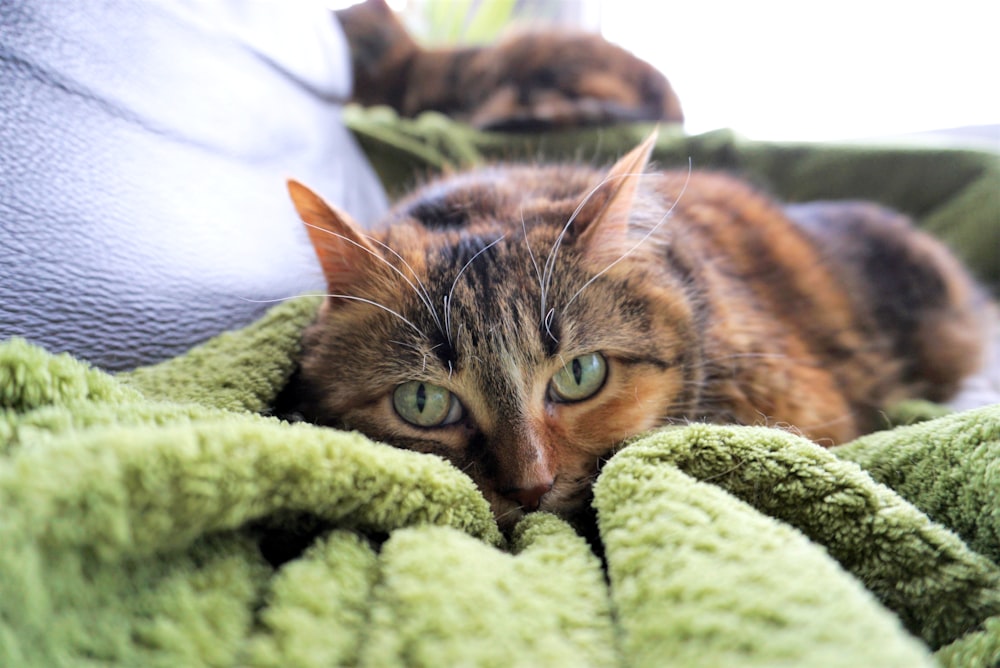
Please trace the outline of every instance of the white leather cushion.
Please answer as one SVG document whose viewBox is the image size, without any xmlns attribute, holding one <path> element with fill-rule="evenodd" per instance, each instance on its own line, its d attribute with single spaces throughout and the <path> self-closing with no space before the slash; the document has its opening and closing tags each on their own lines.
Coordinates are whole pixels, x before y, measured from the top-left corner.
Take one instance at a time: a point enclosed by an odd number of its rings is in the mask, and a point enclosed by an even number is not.
<svg viewBox="0 0 1000 668">
<path fill-rule="evenodd" d="M 269 305 L 250 300 L 277 299 L 323 288 L 319 268 L 285 189 L 285 178 L 296 177 L 364 222 L 378 217 L 386 208 L 384 192 L 359 149 L 340 121 L 340 103 L 350 95 L 350 65 L 345 39 L 329 11 L 312 2 L 125 0 L 78 4 L 61 0 L 5 0 L 0 27 L 0 339 L 20 335 L 56 351 L 67 351 L 109 369 L 124 369 L 170 357 L 219 332 L 252 321 Z"/>
</svg>

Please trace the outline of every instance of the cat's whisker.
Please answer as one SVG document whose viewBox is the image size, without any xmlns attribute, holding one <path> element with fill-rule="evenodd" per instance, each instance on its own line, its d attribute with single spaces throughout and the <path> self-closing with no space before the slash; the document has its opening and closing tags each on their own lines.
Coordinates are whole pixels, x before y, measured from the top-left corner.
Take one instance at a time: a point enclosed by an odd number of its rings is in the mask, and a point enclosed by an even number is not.
<svg viewBox="0 0 1000 668">
<path fill-rule="evenodd" d="M 520 216 L 524 242 L 525 242 L 525 246 L 534 269 L 541 290 L 542 286 L 542 274 L 533 251 L 529 242 L 526 227 L 526 222 L 523 213 L 523 203 L 520 212 Z"/>
<path fill-rule="evenodd" d="M 302 294 L 285 297 L 262 299 L 256 299 L 239 296 L 235 297 L 242 301 L 250 303 L 275 303 L 288 301 L 296 299 L 325 296 L 321 293 L 305 293 L 307 294 Z"/>
<path fill-rule="evenodd" d="M 416 282 L 416 286 L 408 280 L 407 282 L 415 292 L 427 309 L 440 332 L 442 329 L 442 324 L 438 315 L 433 307 L 433 303 L 427 288 L 411 265 L 397 252 L 392 248 L 378 239 L 372 236 L 366 235 L 366 239 L 378 245 L 398 259 L 409 271 Z"/>
<path fill-rule="evenodd" d="M 539 286 L 539 293 L 540 297 L 539 304 L 539 311 L 540 319 L 544 319 L 545 309 L 545 287 L 541 271 L 539 267 L 532 248 L 528 239 L 526 224 L 523 213 L 523 201 L 522 203 L 519 212 L 525 246 L 534 269 Z"/>
<path fill-rule="evenodd" d="M 676 429 L 710 421 L 703 412 L 696 412 L 689 407 L 675 410 L 673 414 L 661 418 L 662 421 L 658 429 Z"/>
<path fill-rule="evenodd" d="M 392 339 L 388 342 L 399 346 L 409 348 L 419 353 L 423 354 L 423 350 L 417 345 L 413 343 L 399 340 Z"/>
<path fill-rule="evenodd" d="M 795 426 L 800 430 L 807 431 L 817 429 L 823 429 L 850 421 L 854 419 L 854 417 L 851 412 L 847 412 L 838 416 L 822 422 L 817 422 L 805 424 L 799 424 Z"/>
<path fill-rule="evenodd" d="M 686 179 L 677 196 L 677 197 L 668 209 L 653 226 L 649 229 L 643 237 L 627 250 L 619 257 L 584 283 L 562 307 L 563 311 L 569 307 L 582 292 L 601 276 L 607 272 L 644 244 L 672 214 L 676 207 L 683 197 L 688 187 L 693 170 L 691 162 L 689 158 L 689 165 Z"/>
<path fill-rule="evenodd" d="M 546 308 L 548 291 L 551 283 L 559 250 L 566 235 L 579 214 L 594 195 L 609 182 L 615 178 L 622 179 L 634 176 L 643 176 L 643 173 L 626 173 L 617 175 L 608 175 L 589 190 L 569 217 L 557 236 L 547 256 L 543 271 L 542 284 L 541 309 L 543 313 Z"/>
<path fill-rule="evenodd" d="M 699 479 L 700 482 L 709 482 L 725 478 L 746 466 L 746 460 L 739 459 L 736 464 L 712 475 Z"/>
<path fill-rule="evenodd" d="M 431 312 L 434 319 L 440 330 L 440 323 L 436 315 L 433 311 L 429 297 L 425 296 L 417 287 L 401 270 L 378 253 L 350 238 L 325 228 L 308 223 L 303 223 L 308 227 L 337 238 L 350 244 L 364 251 L 394 272 L 407 283 Z M 400 259 L 406 267 L 413 273 L 412 267 L 397 253 L 383 243 L 367 235 L 366 239 L 374 241 Z"/>
<path fill-rule="evenodd" d="M 451 310 L 450 307 L 450 300 L 451 294 L 446 295 L 442 298 L 444 317 L 444 332 L 445 338 L 451 348 L 453 347 L 451 342 L 450 321 Z"/>
<path fill-rule="evenodd" d="M 496 516 L 495 518 L 498 523 L 500 523 L 505 519 L 517 513 L 522 512 L 522 506 L 516 506 L 511 508 L 507 511 Z"/>
<path fill-rule="evenodd" d="M 465 264 L 456 275 L 449 290 L 448 295 L 444 298 L 445 318 L 445 336 L 450 346 L 453 346 L 451 334 L 451 308 L 453 295 L 459 280 L 469 266 L 480 256 L 506 238 L 506 233 L 499 237 L 475 253 Z"/>
<path fill-rule="evenodd" d="M 390 340 L 389 342 L 412 350 L 422 356 L 422 364 L 421 373 L 426 373 L 427 365 L 427 360 L 433 350 L 441 345 L 440 343 L 430 348 L 430 351 L 425 351 L 424 348 L 416 344 L 408 342 L 396 340 Z"/>
<path fill-rule="evenodd" d="M 557 337 L 553 333 L 551 330 L 552 323 L 554 319 L 555 315 L 555 308 L 549 310 L 547 314 L 545 314 L 543 321 L 545 331 L 547 335 L 553 342 L 558 343 L 559 341 Z"/>
<path fill-rule="evenodd" d="M 591 198 L 609 180 L 607 177 L 589 191 L 572 213 L 556 238 L 546 258 L 541 281 L 541 305 L 540 312 L 544 314 L 546 310 L 548 290 L 550 286 L 558 251 L 566 234 L 579 213 Z"/>
<path fill-rule="evenodd" d="M 425 338 L 427 337 L 419 327 L 396 311 L 372 300 L 352 295 L 340 294 L 324 294 L 323 296 L 329 298 L 342 299 L 364 303 L 378 308 L 394 316 L 406 324 L 422 337 Z"/>
</svg>

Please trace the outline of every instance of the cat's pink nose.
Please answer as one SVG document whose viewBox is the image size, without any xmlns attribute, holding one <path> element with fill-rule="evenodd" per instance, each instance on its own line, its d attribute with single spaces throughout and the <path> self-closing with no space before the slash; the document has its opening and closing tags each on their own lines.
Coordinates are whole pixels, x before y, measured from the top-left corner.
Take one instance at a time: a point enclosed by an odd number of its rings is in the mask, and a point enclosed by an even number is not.
<svg viewBox="0 0 1000 668">
<path fill-rule="evenodd" d="M 554 484 L 554 480 L 550 480 L 531 487 L 521 488 L 515 488 L 504 492 L 505 496 L 519 504 L 522 509 L 527 512 L 538 510 L 543 496 L 551 490 Z"/>
</svg>

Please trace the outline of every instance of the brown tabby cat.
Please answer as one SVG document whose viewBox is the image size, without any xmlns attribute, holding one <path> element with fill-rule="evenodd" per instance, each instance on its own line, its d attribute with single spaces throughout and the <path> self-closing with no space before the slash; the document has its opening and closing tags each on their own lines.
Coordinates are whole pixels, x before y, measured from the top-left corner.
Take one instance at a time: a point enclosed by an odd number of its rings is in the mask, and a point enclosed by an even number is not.
<svg viewBox="0 0 1000 668">
<path fill-rule="evenodd" d="M 301 370 L 290 390 L 306 420 L 356 430 L 397 446 L 444 456 L 477 481 L 503 527 L 538 508 L 570 516 L 583 508 L 598 468 L 626 438 L 656 427 L 689 421 L 792 426 L 823 445 L 846 441 L 879 424 L 879 408 L 905 397 L 947 398 L 980 361 L 985 331 L 980 292 L 945 248 L 897 214 L 868 203 L 822 203 L 784 207 L 732 177 L 709 173 L 645 173 L 652 137 L 605 172 L 575 165 L 491 167 L 432 182 L 395 206 L 383 230 L 367 235 L 343 214 L 294 181 L 288 187 L 315 247 L 330 290 L 316 321 L 305 333 Z"/>
<path fill-rule="evenodd" d="M 354 75 L 354 100 L 363 105 L 387 104 L 410 118 L 428 110 L 439 111 L 481 129 L 508 130 L 599 124 L 629 120 L 658 120 L 680 123 L 684 120 L 679 101 L 666 78 L 652 66 L 597 35 L 552 30 L 511 35 L 488 47 L 424 50 L 413 40 L 385 0 L 369 0 L 336 13 L 350 44 Z"/>
</svg>

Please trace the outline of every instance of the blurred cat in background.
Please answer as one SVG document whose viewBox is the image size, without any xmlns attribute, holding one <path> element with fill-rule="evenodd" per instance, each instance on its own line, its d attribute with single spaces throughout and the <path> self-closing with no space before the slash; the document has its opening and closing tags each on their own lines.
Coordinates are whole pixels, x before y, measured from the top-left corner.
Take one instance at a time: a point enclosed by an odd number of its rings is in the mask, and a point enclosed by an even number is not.
<svg viewBox="0 0 1000 668">
<path fill-rule="evenodd" d="M 684 122 L 680 102 L 666 78 L 648 63 L 597 35 L 551 28 L 510 34 L 489 46 L 434 49 L 423 49 L 411 36 L 385 0 L 369 0 L 335 13 L 349 41 L 354 75 L 354 101 L 364 105 L 388 105 L 404 116 L 412 117 L 431 109 L 483 130 L 532 130 L 633 121 Z"/>
</svg>

